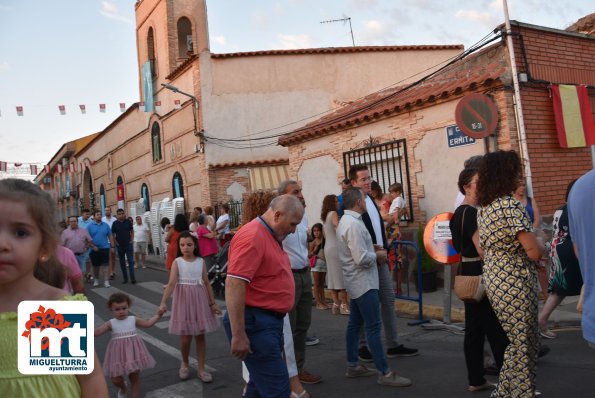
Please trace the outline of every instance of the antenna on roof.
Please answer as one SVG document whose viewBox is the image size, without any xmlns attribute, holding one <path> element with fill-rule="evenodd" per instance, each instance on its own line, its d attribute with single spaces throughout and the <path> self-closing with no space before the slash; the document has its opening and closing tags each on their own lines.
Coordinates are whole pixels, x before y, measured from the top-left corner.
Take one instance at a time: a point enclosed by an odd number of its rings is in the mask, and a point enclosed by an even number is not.
<svg viewBox="0 0 595 398">
<path fill-rule="evenodd" d="M 320 23 L 322 24 L 327 23 L 344 22 L 344 23 L 348 22 L 349 24 L 352 41 L 353 46 L 355 47 L 355 45 L 352 27 L 351 22 L 351 18 L 345 16 L 344 18 L 331 20 L 321 21 Z"/>
</svg>

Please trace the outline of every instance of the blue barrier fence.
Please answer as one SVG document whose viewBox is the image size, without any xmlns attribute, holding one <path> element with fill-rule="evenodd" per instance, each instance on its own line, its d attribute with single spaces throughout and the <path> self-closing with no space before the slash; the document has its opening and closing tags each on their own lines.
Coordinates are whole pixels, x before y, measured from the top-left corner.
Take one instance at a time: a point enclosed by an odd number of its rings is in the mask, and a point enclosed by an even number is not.
<svg viewBox="0 0 595 398">
<path fill-rule="evenodd" d="M 395 293 L 395 298 L 398 299 L 416 302 L 418 303 L 418 320 L 413 322 L 408 322 L 409 325 L 414 326 L 429 322 L 429 320 L 425 320 L 423 316 L 423 295 L 422 266 L 422 260 L 421 251 L 416 242 L 395 240 L 391 245 L 390 250 L 394 251 L 395 259 L 401 256 L 403 260 L 401 266 L 405 267 L 407 277 L 405 278 L 406 286 L 405 290 L 406 294 L 396 292 L 401 289 L 401 285 Z M 412 247 L 415 251 L 415 256 L 417 268 L 417 295 L 411 295 L 411 288 L 409 278 L 409 251 Z M 393 272 L 399 272 L 396 268 Z M 401 284 L 401 281 L 397 279 L 399 284 Z"/>
</svg>

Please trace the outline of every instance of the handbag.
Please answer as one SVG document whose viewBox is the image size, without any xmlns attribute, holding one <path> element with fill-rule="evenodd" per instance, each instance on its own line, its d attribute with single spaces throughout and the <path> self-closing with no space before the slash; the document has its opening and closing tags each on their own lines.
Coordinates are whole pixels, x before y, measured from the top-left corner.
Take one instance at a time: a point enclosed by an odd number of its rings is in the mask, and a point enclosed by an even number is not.
<svg viewBox="0 0 595 398">
<path fill-rule="evenodd" d="M 317 256 L 315 255 L 313 255 L 309 257 L 309 264 L 310 268 L 314 268 L 316 266 Z"/>
<path fill-rule="evenodd" d="M 482 275 L 469 276 L 465 275 L 461 275 L 463 260 L 459 264 L 455 277 L 454 286 L 454 291 L 458 298 L 466 302 L 479 302 L 484 298 L 486 291 Z M 466 207 L 463 213 L 461 231 L 461 235 L 463 238 L 463 230 Z"/>
</svg>

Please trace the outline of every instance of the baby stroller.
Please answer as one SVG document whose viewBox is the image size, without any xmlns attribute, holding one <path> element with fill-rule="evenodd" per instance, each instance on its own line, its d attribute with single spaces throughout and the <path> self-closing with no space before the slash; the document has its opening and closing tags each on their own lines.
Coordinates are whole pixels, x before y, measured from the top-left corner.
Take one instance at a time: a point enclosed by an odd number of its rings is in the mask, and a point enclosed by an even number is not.
<svg viewBox="0 0 595 398">
<path fill-rule="evenodd" d="M 225 291 L 225 281 L 227 273 L 228 261 L 228 254 L 230 243 L 228 240 L 221 248 L 217 254 L 215 258 L 215 262 L 208 271 L 208 277 L 214 294 L 224 297 Z"/>
</svg>

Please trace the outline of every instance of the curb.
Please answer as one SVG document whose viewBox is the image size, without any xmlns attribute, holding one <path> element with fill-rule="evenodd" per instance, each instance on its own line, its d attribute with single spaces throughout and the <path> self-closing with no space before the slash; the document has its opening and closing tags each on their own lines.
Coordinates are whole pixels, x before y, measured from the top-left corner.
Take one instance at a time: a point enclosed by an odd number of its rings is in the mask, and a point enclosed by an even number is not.
<svg viewBox="0 0 595 398">
<path fill-rule="evenodd" d="M 405 301 L 395 300 L 395 309 L 400 315 L 404 315 L 408 317 L 415 318 L 419 317 L 419 306 L 417 303 Z M 424 319 L 433 319 L 443 321 L 443 306 L 424 304 L 422 307 Z M 451 323 L 457 323 L 464 322 L 465 318 L 465 312 L 464 308 L 451 308 Z"/>
</svg>

